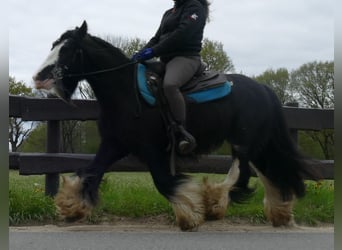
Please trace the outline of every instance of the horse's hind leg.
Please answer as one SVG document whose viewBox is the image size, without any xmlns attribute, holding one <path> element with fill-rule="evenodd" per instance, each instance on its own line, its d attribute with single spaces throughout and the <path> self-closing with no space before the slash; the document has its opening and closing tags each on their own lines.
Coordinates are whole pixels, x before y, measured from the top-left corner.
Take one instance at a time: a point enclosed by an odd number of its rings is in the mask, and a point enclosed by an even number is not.
<svg viewBox="0 0 342 250">
<path fill-rule="evenodd" d="M 203 181 L 203 200 L 205 207 L 205 216 L 207 220 L 213 220 L 222 219 L 224 216 L 230 201 L 229 197 L 229 193 L 233 187 L 238 178 L 240 173 L 239 164 L 239 160 L 235 158 L 225 180 L 221 183 L 213 183 L 209 182 L 206 178 Z"/>
<path fill-rule="evenodd" d="M 264 201 L 264 211 L 267 219 L 272 222 L 273 227 L 286 226 L 294 226 L 295 224 L 293 216 L 293 208 L 295 199 L 295 195 L 293 194 L 287 197 L 286 201 L 281 194 L 280 190 L 263 174 L 250 162 L 251 167 L 252 167 L 262 182 L 264 186 L 265 190 Z"/>
<path fill-rule="evenodd" d="M 239 165 L 240 173 L 239 177 L 235 184 L 233 189 L 229 193 L 230 199 L 234 202 L 238 203 L 242 203 L 249 199 L 254 193 L 255 189 L 249 187 L 249 180 L 251 176 L 251 170 L 249 164 L 248 149 L 245 147 L 236 145 L 232 145 L 232 153 L 233 161 L 236 161 L 236 158 L 239 162 Z"/>
</svg>

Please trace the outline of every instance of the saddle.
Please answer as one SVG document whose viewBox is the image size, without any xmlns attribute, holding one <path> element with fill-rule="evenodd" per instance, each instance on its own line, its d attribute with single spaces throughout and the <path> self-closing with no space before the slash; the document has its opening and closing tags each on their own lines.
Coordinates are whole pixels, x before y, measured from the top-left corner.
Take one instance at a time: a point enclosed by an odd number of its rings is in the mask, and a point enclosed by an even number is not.
<svg viewBox="0 0 342 250">
<path fill-rule="evenodd" d="M 192 79 L 180 88 L 181 91 L 189 102 L 202 103 L 222 98 L 230 93 L 232 84 L 229 82 L 224 74 L 206 70 L 206 66 L 203 62 Z M 156 96 L 158 96 L 158 90 L 162 85 L 162 81 L 165 74 L 165 64 L 157 61 L 145 61 L 144 64 L 138 64 L 137 73 L 138 71 L 138 86 L 141 94 L 148 103 L 153 106 L 156 104 Z"/>
<path fill-rule="evenodd" d="M 144 64 L 139 63 L 137 66 L 137 80 L 138 90 L 146 102 L 153 106 L 157 104 L 159 108 L 166 127 L 169 139 L 169 147 L 165 150 L 170 151 L 170 171 L 173 176 L 176 172 L 175 154 L 176 152 L 176 134 L 181 133 L 189 141 L 194 140 L 191 134 L 186 131 L 182 125 L 177 124 L 174 120 L 163 92 L 162 83 L 165 73 L 165 66 L 162 62 L 152 61 L 145 61 Z M 227 81 L 226 75 L 214 72 L 206 71 L 206 66 L 203 62 L 193 78 L 180 89 L 184 96 L 188 101 L 200 103 L 206 102 L 221 98 L 229 94 L 231 90 L 231 83 Z"/>
</svg>

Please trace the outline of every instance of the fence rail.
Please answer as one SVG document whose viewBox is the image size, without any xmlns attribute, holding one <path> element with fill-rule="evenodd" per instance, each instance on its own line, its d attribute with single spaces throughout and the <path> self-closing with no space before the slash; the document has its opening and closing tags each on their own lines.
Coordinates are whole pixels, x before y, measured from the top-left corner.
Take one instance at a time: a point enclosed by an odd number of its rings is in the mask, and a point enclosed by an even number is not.
<svg viewBox="0 0 342 250">
<path fill-rule="evenodd" d="M 59 178 L 59 173 L 64 173 L 73 172 L 78 169 L 86 167 L 94 156 L 90 154 L 68 154 L 59 152 L 60 138 L 60 126 L 59 122 L 62 120 L 97 120 L 99 115 L 99 106 L 95 100 L 74 100 L 72 107 L 61 100 L 53 98 L 34 98 L 9 95 L 9 116 L 14 117 L 21 118 L 25 121 L 47 121 L 48 125 L 47 134 L 47 153 L 10 153 L 10 168 L 19 170 L 20 174 L 25 175 L 46 174 L 46 193 L 51 195 L 55 194 L 58 188 Z M 313 109 L 284 106 L 283 109 L 288 125 L 294 138 L 297 138 L 297 130 L 313 130 L 318 131 L 324 129 L 334 129 L 334 110 Z M 201 157 L 196 161 L 186 161 L 179 164 L 180 169 L 184 172 L 227 173 L 231 160 L 231 156 L 214 156 L 210 155 Z M 135 158 L 130 156 L 114 164 L 108 171 L 147 171 L 147 167 Z M 328 161 L 316 161 L 312 163 L 324 179 L 334 179 L 334 160 Z"/>
<path fill-rule="evenodd" d="M 72 107 L 59 99 L 49 98 L 34 98 L 9 95 L 9 115 L 12 117 L 19 117 L 26 121 L 40 121 L 79 120 L 83 121 L 88 120 L 97 120 L 99 115 L 99 106 L 95 100 L 74 100 Z M 314 109 L 285 106 L 283 108 L 286 120 L 290 129 L 305 130 L 311 130 L 334 129 L 334 109 Z"/>
<path fill-rule="evenodd" d="M 91 162 L 95 155 L 93 154 L 80 154 L 58 153 L 10 153 L 10 169 L 18 169 L 21 175 L 57 174 L 62 173 L 72 173 L 79 169 L 84 168 Z M 196 159 L 190 159 L 179 162 L 179 168 L 182 172 L 195 173 L 209 173 L 226 174 L 232 161 L 231 156 L 213 155 L 203 155 Z M 148 171 L 148 167 L 134 156 L 130 155 L 112 165 L 106 172 L 128 172 L 132 171 L 137 172 L 143 172 Z M 334 164 L 333 160 L 312 161 L 311 164 L 319 172 L 323 179 L 334 179 L 334 174 L 333 170 Z M 254 172 L 252 176 L 256 176 Z M 310 177 L 306 177 L 308 180 Z"/>
</svg>

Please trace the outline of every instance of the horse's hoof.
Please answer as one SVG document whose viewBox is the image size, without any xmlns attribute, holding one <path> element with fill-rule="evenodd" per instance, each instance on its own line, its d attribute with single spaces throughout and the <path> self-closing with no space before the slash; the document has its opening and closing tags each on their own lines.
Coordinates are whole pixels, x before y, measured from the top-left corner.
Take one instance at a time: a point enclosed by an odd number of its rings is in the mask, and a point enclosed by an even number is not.
<svg viewBox="0 0 342 250">
<path fill-rule="evenodd" d="M 182 220 L 184 219 L 180 219 L 177 221 L 179 228 L 180 226 L 181 231 L 188 232 L 197 232 L 199 227 L 199 224 L 192 222 L 190 222 L 190 221 L 186 219 Z"/>
<path fill-rule="evenodd" d="M 91 214 L 92 206 L 87 201 L 82 198 L 81 194 L 82 182 L 79 177 L 72 178 L 68 177 L 63 177 L 63 182 L 62 187 L 58 193 L 55 198 L 55 204 L 57 212 L 60 218 L 65 220 L 68 222 L 73 222 L 83 220 L 87 218 Z"/>
<path fill-rule="evenodd" d="M 177 225 L 179 226 L 182 231 L 196 231 L 199 226 L 204 222 L 204 218 L 205 208 L 203 204 L 201 187 L 197 184 L 191 181 L 182 184 L 178 186 L 178 190 L 174 193 L 176 194 L 171 198 L 171 204 L 173 208 L 176 218 Z"/>
</svg>

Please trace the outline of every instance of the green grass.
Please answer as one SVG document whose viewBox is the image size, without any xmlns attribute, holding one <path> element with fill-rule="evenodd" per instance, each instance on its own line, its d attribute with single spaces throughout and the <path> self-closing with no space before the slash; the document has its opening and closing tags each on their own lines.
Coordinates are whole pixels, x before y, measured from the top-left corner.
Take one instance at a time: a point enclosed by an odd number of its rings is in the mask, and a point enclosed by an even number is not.
<svg viewBox="0 0 342 250">
<path fill-rule="evenodd" d="M 296 223 L 313 226 L 323 223 L 334 223 L 334 181 L 328 181 L 315 182 L 306 180 L 307 192 L 304 198 L 301 198 L 296 201 L 294 209 L 294 215 Z M 256 192 L 248 202 L 248 204 L 233 204 L 227 211 L 227 215 L 231 216 L 234 218 L 244 218 L 253 223 L 266 223 L 266 218 L 264 215 L 262 201 L 263 203 L 264 190 L 258 179 L 252 177 L 252 185 L 256 186 Z"/>
<path fill-rule="evenodd" d="M 168 201 L 159 194 L 156 189 L 149 174 L 143 173 L 134 174 L 130 173 L 119 173 L 117 174 L 107 174 L 104 179 L 100 188 L 101 198 L 101 202 L 98 210 L 102 211 L 106 213 L 113 214 L 120 216 L 136 217 L 153 216 L 165 213 L 170 214 L 172 211 Z"/>
<path fill-rule="evenodd" d="M 44 178 L 40 176 L 28 177 L 19 176 L 16 172 L 10 170 L 9 181 L 9 219 L 10 225 L 22 224 L 25 223 L 53 221 L 57 218 L 54 205 L 52 199 L 44 195 Z"/>
<path fill-rule="evenodd" d="M 334 223 L 334 181 L 322 181 L 317 183 L 310 181 L 311 182 L 306 182 L 307 186 L 307 195 L 303 198 L 298 201 L 296 206 L 294 210 L 295 218 L 298 223 L 303 223 L 311 225 L 315 225 L 321 222 Z"/>
<path fill-rule="evenodd" d="M 157 191 L 148 173 L 111 173 L 106 174 L 100 188 L 101 201 L 89 221 L 89 223 L 99 223 L 105 219 L 110 221 L 112 217 L 116 216 L 127 217 L 138 217 L 136 218 L 164 215 L 173 219 L 173 214 L 170 204 Z M 10 225 L 57 223 L 58 221 L 52 199 L 44 195 L 44 176 L 20 176 L 14 171 L 10 171 L 9 183 L 10 215 Z M 303 198 L 297 201 L 294 210 L 296 223 L 308 225 L 318 225 L 322 223 L 333 223 L 334 217 L 334 181 L 324 181 L 318 183 L 307 181 L 307 195 Z M 256 194 L 245 204 L 233 204 L 228 208 L 226 216 L 233 221 L 247 221 L 251 223 L 267 223 L 263 211 L 263 189 L 257 178 L 252 178 L 250 185 L 256 187 Z M 226 177 L 222 175 L 206 174 L 194 174 L 194 178 L 199 181 L 205 176 L 209 176 L 209 179 L 215 181 L 221 181 Z"/>
</svg>

